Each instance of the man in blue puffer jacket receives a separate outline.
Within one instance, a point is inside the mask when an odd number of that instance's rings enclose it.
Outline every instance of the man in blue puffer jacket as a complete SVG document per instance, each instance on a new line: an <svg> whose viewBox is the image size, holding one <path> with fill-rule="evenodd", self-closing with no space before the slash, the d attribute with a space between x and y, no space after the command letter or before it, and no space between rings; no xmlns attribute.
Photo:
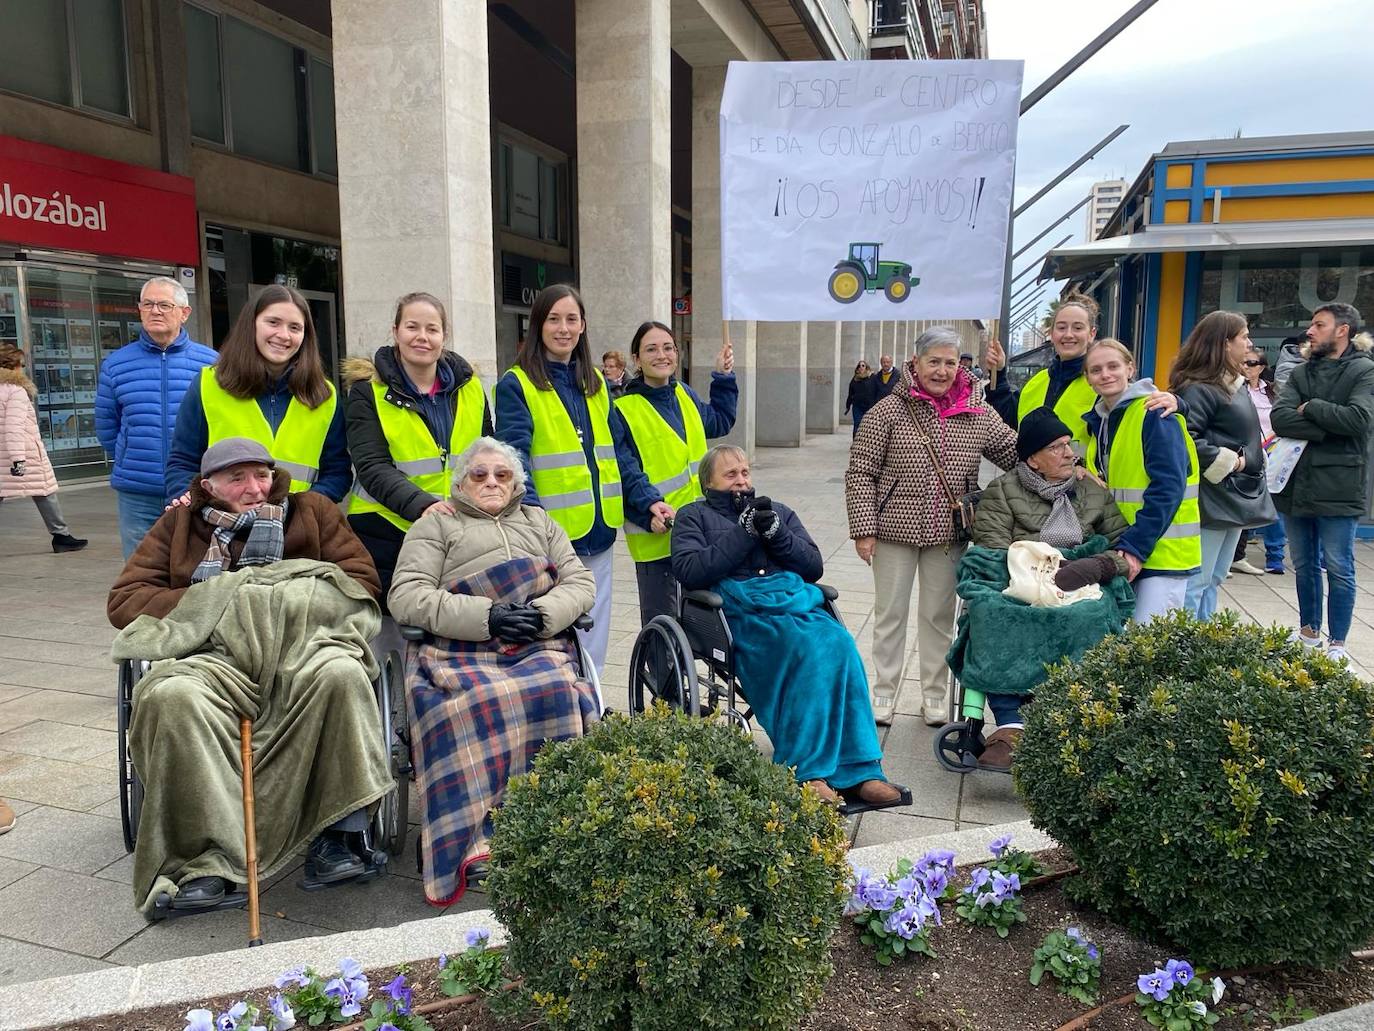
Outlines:
<svg viewBox="0 0 1374 1031"><path fill-rule="evenodd" d="M164 473L171 446L178 409L187 390L202 368L214 364L217 352L190 339L183 327L191 313L185 288L168 277L156 277L147 281L141 289L139 307L142 329L137 339L121 348L101 364L95 412L98 440L115 461L110 484L117 491L120 537L126 562L165 506Z"/></svg>

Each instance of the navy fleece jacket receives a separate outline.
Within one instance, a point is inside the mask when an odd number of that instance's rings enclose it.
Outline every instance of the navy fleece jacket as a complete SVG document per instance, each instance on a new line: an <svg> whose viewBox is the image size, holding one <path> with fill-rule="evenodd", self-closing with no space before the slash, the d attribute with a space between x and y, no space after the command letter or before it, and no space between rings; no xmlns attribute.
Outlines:
<svg viewBox="0 0 1374 1031"><path fill-rule="evenodd" d="M1149 481L1136 521L1121 536L1113 547L1133 555L1143 563L1153 551L1159 539L1172 523L1185 494L1190 463L1183 430L1173 416L1163 417L1147 412L1143 423L1142 440L1145 466ZM1104 471L1108 469L1113 438L1129 403L1144 403L1142 399L1155 392L1156 387L1148 378L1131 384L1108 413L1100 401L1084 418L1097 442L1097 468ZM1191 576L1198 567L1189 570L1175 571L1142 570L1139 576Z"/></svg>
<svg viewBox="0 0 1374 1031"><path fill-rule="evenodd" d="M200 382L198 377L186 391L177 415L175 430L165 475L166 500L170 501L184 493L199 475L200 461L208 445L208 424L201 399ZM344 399L339 397L329 427L320 461L319 477L310 489L338 503L348 493L352 484L352 468L347 446ZM283 420L292 397L288 384L291 371L289 367L274 386L255 399L274 434ZM202 371L201 375L214 375L212 367Z"/></svg>
<svg viewBox="0 0 1374 1031"><path fill-rule="evenodd" d="M551 382L580 436L590 472L596 509L593 525L586 535L572 542L578 555L596 555L608 549L616 540L616 530L605 524L601 508L598 467L594 456L594 434L588 404L575 379L576 357L569 363L548 362ZM543 506L528 473L533 432L533 421L520 381L509 371L497 382L494 392L496 415L496 438L513 447L519 452L527 470L525 504ZM621 417L612 403L609 422L622 480L622 500L627 511L641 503L645 509L657 499L636 460L631 462L624 443L628 435Z"/></svg>
<svg viewBox="0 0 1374 1031"><path fill-rule="evenodd" d="M1047 367L1050 381L1043 405L1052 409L1070 383L1082 375L1085 355L1065 361L1056 356ZM1001 375L996 387L985 392L985 400L992 405L1006 424L1014 429L1018 424L1019 391L1011 388L1006 377Z"/></svg>
<svg viewBox="0 0 1374 1031"><path fill-rule="evenodd" d="M713 372L710 390L710 403L704 403L688 384L681 384L697 409L707 441L728 435L735 422L738 398L738 383L733 373ZM686 441L686 431L676 399L675 389L678 382L675 378L662 387L651 387L638 376L628 382L625 394L645 397L681 440ZM623 443L617 439L617 453L621 458L622 471L632 465L634 472L642 475L642 465L638 446L622 418L621 425L625 430ZM651 498L642 506L632 503L627 495L626 519L644 528L650 525L649 505L664 500L659 492L650 485Z"/></svg>

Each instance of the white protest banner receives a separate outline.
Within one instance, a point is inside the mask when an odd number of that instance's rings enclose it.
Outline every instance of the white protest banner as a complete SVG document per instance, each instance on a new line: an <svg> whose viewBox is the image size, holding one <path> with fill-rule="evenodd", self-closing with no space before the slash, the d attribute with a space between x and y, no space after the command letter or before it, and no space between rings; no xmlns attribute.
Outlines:
<svg viewBox="0 0 1374 1031"><path fill-rule="evenodd" d="M1021 61L879 61L857 62L734 62L729 67L721 108L722 268L725 319L764 321L994 318L1000 308L1022 77Z"/></svg>

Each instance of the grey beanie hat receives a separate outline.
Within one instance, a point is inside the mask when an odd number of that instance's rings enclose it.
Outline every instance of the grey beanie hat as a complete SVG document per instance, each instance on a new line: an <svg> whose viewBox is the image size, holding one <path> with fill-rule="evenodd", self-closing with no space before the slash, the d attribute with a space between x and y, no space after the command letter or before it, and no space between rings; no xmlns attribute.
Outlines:
<svg viewBox="0 0 1374 1031"><path fill-rule="evenodd" d="M203 455L200 467L201 476L206 477L237 464L250 463L262 464L274 469L276 465L275 460L263 445L256 441L245 437L231 437L220 441L209 447Z"/></svg>

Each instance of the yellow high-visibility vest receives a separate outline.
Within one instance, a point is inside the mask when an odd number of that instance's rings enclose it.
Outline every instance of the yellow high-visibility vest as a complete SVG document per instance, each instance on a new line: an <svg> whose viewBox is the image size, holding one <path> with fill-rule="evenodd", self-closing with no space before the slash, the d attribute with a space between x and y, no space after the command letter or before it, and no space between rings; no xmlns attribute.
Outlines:
<svg viewBox="0 0 1374 1031"><path fill-rule="evenodd" d="M1098 397L1081 373L1063 391L1053 407L1056 416L1069 427L1075 447L1075 452L1081 457L1088 446L1089 431L1083 416L1092 409ZM1045 406L1050 384L1050 377L1047 369L1042 369L1031 377L1021 389L1018 401L1017 416L1018 424L1034 409Z"/></svg>
<svg viewBox="0 0 1374 1031"><path fill-rule="evenodd" d="M615 403L636 443L644 473L666 502L676 511L702 496L697 476L698 464L707 451L705 431L697 406L679 382L674 389L686 433L685 442L642 394L627 394L616 399ZM648 562L669 557L671 549L670 533L658 534L627 520L626 537L629 550L635 562Z"/></svg>
<svg viewBox="0 0 1374 1031"><path fill-rule="evenodd" d="M477 377L472 375L457 392L457 403L451 434L446 448L437 444L422 416L416 411L400 407L385 400L388 385L375 381L371 383L378 417L394 466L417 488L444 500L450 496L452 462L481 434L485 407L485 394ZM355 479L350 514L377 513L404 532L413 524L386 508L363 488L359 479Z"/></svg>
<svg viewBox="0 0 1374 1031"><path fill-rule="evenodd" d="M530 453L530 475L541 504L552 519L560 525L574 542L588 534L594 525L597 501L592 492L592 479L581 439L556 389L538 389L518 364L510 369L522 387L533 425ZM594 452L598 471L602 519L608 527L615 528L623 524L622 485L609 423L610 413L609 391L599 370L593 370L601 383L601 389L586 399L594 434Z"/></svg>
<svg viewBox="0 0 1374 1031"><path fill-rule="evenodd" d="M1105 481L1119 509L1128 523L1134 525L1150 481L1145 464L1143 442L1144 418L1158 416L1147 411L1144 397L1129 402L1111 442ZM1199 490L1199 465L1193 440L1181 414L1172 417L1177 422L1188 453L1189 469L1185 494L1171 522L1143 564L1145 569L1182 574L1201 565ZM1087 454L1088 468L1097 475L1102 476L1097 461L1097 439L1090 435Z"/></svg>
<svg viewBox="0 0 1374 1031"><path fill-rule="evenodd" d="M255 398L241 399L230 394L219 385L212 368L206 368L200 376L200 396L206 418L208 434L207 447L227 438L243 437L255 440L266 448L280 468L286 469L291 477L290 492L305 492L318 480L321 457L337 403L337 394L332 384L328 384L329 398L313 410L293 397L275 434Z"/></svg>

